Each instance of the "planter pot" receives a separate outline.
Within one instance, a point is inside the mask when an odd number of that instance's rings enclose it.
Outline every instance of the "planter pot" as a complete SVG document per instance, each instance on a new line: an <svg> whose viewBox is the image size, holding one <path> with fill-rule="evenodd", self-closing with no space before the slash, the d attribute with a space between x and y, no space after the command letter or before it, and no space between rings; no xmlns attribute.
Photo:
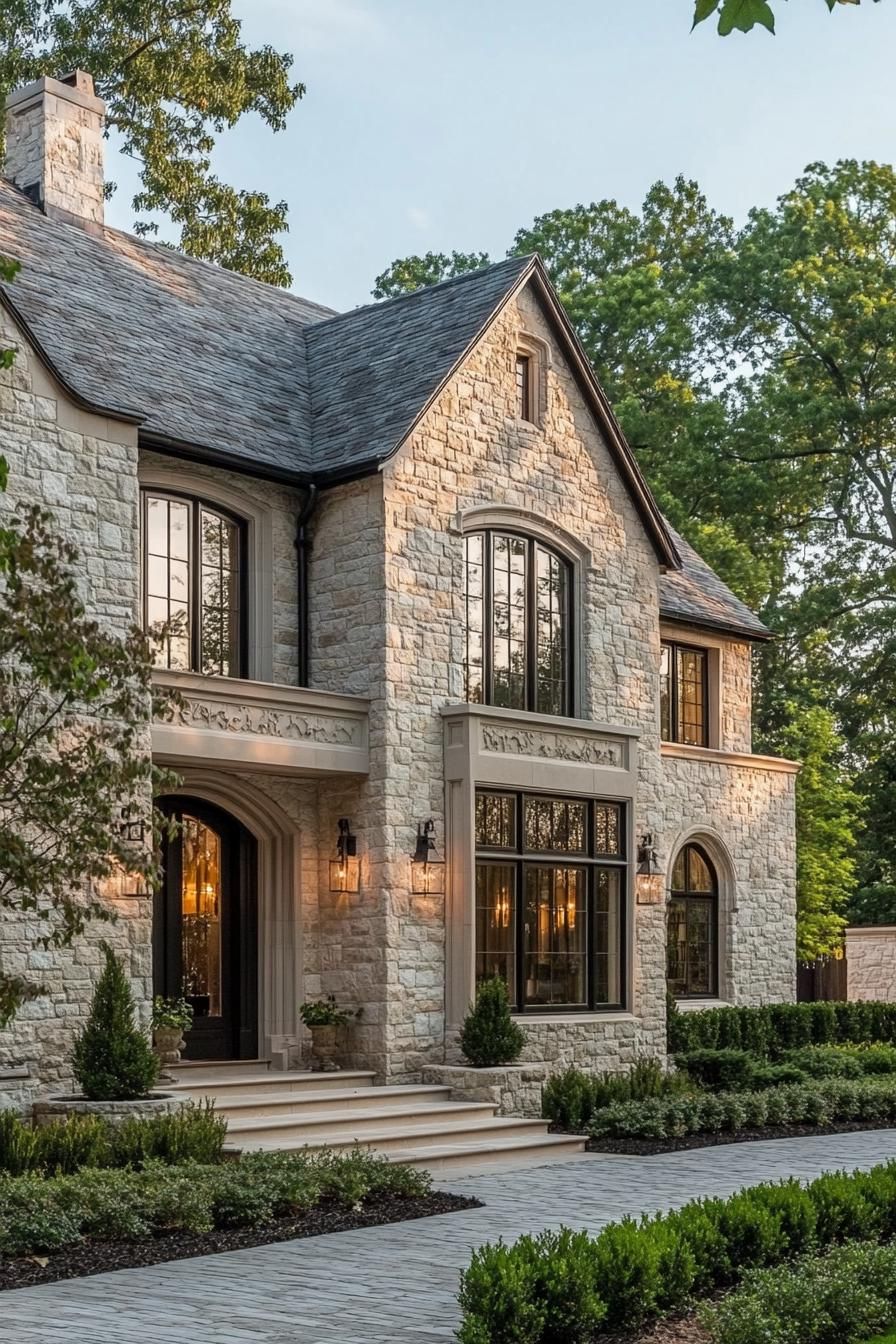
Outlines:
<svg viewBox="0 0 896 1344"><path fill-rule="evenodd" d="M181 1051L184 1046L183 1029L176 1027L174 1028L156 1028L153 1033L153 1050L162 1065L170 1065L179 1063L181 1058Z"/></svg>
<svg viewBox="0 0 896 1344"><path fill-rule="evenodd" d="M333 1025L322 1025L309 1027L312 1038L312 1068L317 1071L337 1071L341 1068L338 1059L338 1028Z"/></svg>
<svg viewBox="0 0 896 1344"><path fill-rule="evenodd" d="M186 1102L187 1098L175 1094L155 1092L143 1098L133 1100L95 1101L79 1096L55 1096L33 1103L33 1118L37 1127L75 1116L93 1115L114 1123L119 1123L128 1118L153 1116L178 1111Z"/></svg>

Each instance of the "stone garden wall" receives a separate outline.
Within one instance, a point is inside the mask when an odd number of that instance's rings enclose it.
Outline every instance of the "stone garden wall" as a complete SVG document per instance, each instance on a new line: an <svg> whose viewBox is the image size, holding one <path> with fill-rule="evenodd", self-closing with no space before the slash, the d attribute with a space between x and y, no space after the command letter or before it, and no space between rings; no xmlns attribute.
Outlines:
<svg viewBox="0 0 896 1344"><path fill-rule="evenodd" d="M875 1000L896 1002L896 926L880 926L876 927L855 927L846 929L847 997L851 1000Z"/></svg>

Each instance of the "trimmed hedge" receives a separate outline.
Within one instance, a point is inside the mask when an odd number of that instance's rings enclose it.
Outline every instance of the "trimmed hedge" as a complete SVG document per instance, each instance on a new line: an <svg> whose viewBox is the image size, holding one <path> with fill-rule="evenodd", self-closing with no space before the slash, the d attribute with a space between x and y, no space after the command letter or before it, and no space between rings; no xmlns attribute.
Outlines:
<svg viewBox="0 0 896 1344"><path fill-rule="evenodd" d="M749 1272L743 1285L730 1293L717 1305L705 1306L698 1314L717 1344L791 1344L796 1339L802 1344L859 1344L872 1333L890 1324L896 1314L896 1246L857 1243L841 1246L823 1256L804 1258L791 1265Z"/></svg>
<svg viewBox="0 0 896 1344"><path fill-rule="evenodd" d="M886 1242L896 1234L896 1161L867 1172L826 1174L804 1187L796 1180L753 1187L726 1199L700 1199L671 1212L636 1221L628 1219L607 1226L595 1237L565 1229L520 1238L515 1244L485 1245L475 1252L461 1280L460 1301L464 1316L457 1336L462 1344L581 1344L684 1308L694 1294L706 1295L740 1281L749 1270L767 1267L852 1239Z"/></svg>
<svg viewBox="0 0 896 1344"><path fill-rule="evenodd" d="M855 1001L765 1005L760 1007L723 1007L683 1013L672 1008L667 1019L669 1053L677 1054L705 1048L742 1050L764 1058L776 1058L785 1051L812 1045L878 1043L896 1044L896 1003Z"/></svg>
<svg viewBox="0 0 896 1344"><path fill-rule="evenodd" d="M821 1125L854 1122L896 1123L896 1078L886 1077L857 1079L839 1078L818 1079L801 1084L773 1087L760 1091L704 1093L684 1098L652 1099L607 1107L593 1115L589 1132L595 1139L673 1139L695 1134L708 1134L787 1125Z"/></svg>
<svg viewBox="0 0 896 1344"><path fill-rule="evenodd" d="M0 1110L0 1172L15 1176L31 1173L67 1175L84 1168L139 1168L152 1161L173 1165L189 1161L211 1165L221 1161L227 1126L224 1119L216 1115L211 1103L199 1106L189 1105L176 1112L150 1117L133 1117L115 1125L95 1116L76 1116L36 1128L24 1123L12 1110Z"/></svg>
<svg viewBox="0 0 896 1344"><path fill-rule="evenodd" d="M361 1152L343 1156L302 1157L297 1155L258 1153L215 1166L188 1163L173 1167L151 1162L142 1170L102 1170L86 1168L73 1175L46 1178L35 1174L0 1177L0 1254L12 1256L54 1252L86 1239L135 1241L178 1231L202 1234L217 1228L258 1226L275 1218L305 1212L327 1198L353 1209L372 1194L422 1196L430 1191L429 1175Z"/></svg>
<svg viewBox="0 0 896 1344"><path fill-rule="evenodd" d="M694 1091L689 1077L665 1071L657 1059L647 1058L638 1061L628 1073L610 1072L590 1074L573 1067L552 1076L546 1081L542 1093L542 1116L558 1127L569 1132L585 1133L595 1113L602 1108L616 1104L653 1098L684 1095Z"/></svg>

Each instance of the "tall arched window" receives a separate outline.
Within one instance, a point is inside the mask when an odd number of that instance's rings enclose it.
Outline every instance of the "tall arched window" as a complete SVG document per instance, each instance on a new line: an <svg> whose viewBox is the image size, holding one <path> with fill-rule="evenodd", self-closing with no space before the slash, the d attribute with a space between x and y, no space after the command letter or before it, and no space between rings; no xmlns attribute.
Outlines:
<svg viewBox="0 0 896 1344"><path fill-rule="evenodd" d="M466 536L466 624L465 697L468 702L561 715L572 713L571 636L571 566L558 553L532 538L512 532L482 531Z"/></svg>
<svg viewBox="0 0 896 1344"><path fill-rule="evenodd" d="M668 915L667 954L667 978L669 991L678 998L712 996L718 993L718 881L714 867L702 848L694 843L682 847L673 867Z"/></svg>
<svg viewBox="0 0 896 1344"><path fill-rule="evenodd" d="M143 606L145 627L154 644L156 666L178 670L190 670L218 676L241 676L244 664L243 637L245 526L240 520L201 500L147 489L143 495Z"/></svg>

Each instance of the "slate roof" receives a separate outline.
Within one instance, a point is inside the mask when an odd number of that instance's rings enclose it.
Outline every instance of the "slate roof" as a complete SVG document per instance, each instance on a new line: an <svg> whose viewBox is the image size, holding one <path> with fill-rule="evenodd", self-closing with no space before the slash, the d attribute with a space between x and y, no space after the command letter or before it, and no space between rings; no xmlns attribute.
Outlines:
<svg viewBox="0 0 896 1344"><path fill-rule="evenodd" d="M743 601L739 600L682 536L670 526L670 530L682 563L680 570L669 570L660 577L660 608L662 616L677 621L741 635L749 639L768 639L772 634Z"/></svg>
<svg viewBox="0 0 896 1344"><path fill-rule="evenodd" d="M322 482L376 468L394 452L506 297L531 272L547 284L537 258L514 258L402 298L340 314L291 293L183 256L172 249L107 227L100 235L47 217L13 185L0 178L0 253L23 263L14 283L0 294L53 371L77 400L91 409L138 422L142 440L284 480ZM589 369L596 413L604 418L612 449L661 556L673 567L661 579L661 612L666 617L763 639L766 629L680 537L674 536L657 510ZM582 364L582 352L564 317L557 312Z"/></svg>

